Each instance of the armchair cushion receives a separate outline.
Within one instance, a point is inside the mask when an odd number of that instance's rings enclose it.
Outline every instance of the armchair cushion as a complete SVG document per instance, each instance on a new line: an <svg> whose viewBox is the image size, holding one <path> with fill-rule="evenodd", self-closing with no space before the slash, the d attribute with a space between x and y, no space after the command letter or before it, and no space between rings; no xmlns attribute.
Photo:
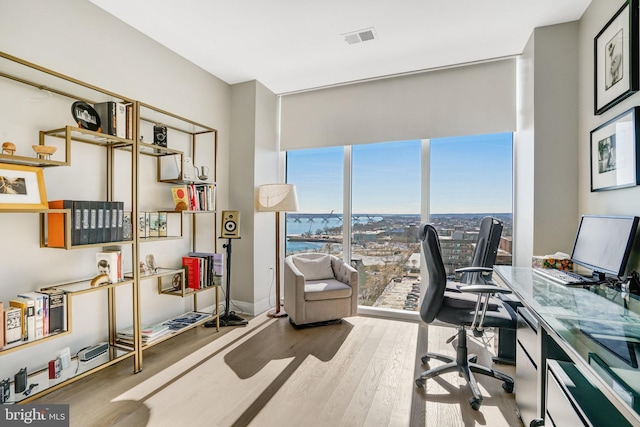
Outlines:
<svg viewBox="0 0 640 427"><path fill-rule="evenodd" d="M327 280L305 281L304 292L304 297L306 301L315 301L351 297L352 293L352 288L349 286L335 279L329 279Z"/></svg>
<svg viewBox="0 0 640 427"><path fill-rule="evenodd" d="M304 276L305 281L312 281L329 279L333 279L335 278L333 270L331 266L331 258L327 255L323 255L313 259L293 256L293 261L295 265Z"/></svg>

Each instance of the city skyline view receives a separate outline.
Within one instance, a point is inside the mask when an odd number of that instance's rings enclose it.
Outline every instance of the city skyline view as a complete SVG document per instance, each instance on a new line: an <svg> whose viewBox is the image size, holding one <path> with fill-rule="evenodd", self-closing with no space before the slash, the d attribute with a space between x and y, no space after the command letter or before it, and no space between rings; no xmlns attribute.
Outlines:
<svg viewBox="0 0 640 427"><path fill-rule="evenodd" d="M510 213L512 209L512 133L445 138L430 139L430 186L429 191L422 191L422 140L417 140L358 145L352 147L352 212L387 214L419 214L421 210L421 198L428 194L431 213ZM287 152L287 182L296 185L301 212L324 214L343 211L344 163L344 147L327 147L316 149L296 150Z"/></svg>

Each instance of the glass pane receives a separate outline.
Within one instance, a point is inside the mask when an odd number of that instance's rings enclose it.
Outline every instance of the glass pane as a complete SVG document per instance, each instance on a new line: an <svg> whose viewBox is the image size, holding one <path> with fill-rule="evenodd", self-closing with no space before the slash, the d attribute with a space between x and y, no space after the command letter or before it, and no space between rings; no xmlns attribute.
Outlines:
<svg viewBox="0 0 640 427"><path fill-rule="evenodd" d="M344 147L330 147L326 148L300 150L287 152L287 182L296 186L300 212L286 214L286 255L299 252L322 252L342 256L343 195L344 167Z"/></svg>
<svg viewBox="0 0 640 427"><path fill-rule="evenodd" d="M352 152L352 230L351 257L352 263L359 271L359 305L406 310L416 310L418 305L420 251L417 235L418 226L420 222L421 154L421 140L353 146Z"/></svg>
<svg viewBox="0 0 640 427"><path fill-rule="evenodd" d="M455 269L470 265L476 242L481 219L489 214L504 222L496 264L511 264L512 232L512 133L497 134L435 139L430 140L430 220L435 226L440 237L442 254L448 274L453 275Z"/></svg>

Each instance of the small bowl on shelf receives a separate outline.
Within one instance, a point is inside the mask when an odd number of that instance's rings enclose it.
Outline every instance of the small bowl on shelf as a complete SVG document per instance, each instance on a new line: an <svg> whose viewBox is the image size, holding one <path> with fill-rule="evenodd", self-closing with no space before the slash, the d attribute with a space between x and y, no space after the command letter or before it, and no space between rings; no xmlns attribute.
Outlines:
<svg viewBox="0 0 640 427"><path fill-rule="evenodd" d="M58 148L53 146L39 145L32 145L33 150L34 150L40 159L45 159L49 160L51 159L51 155L55 153L57 149Z"/></svg>

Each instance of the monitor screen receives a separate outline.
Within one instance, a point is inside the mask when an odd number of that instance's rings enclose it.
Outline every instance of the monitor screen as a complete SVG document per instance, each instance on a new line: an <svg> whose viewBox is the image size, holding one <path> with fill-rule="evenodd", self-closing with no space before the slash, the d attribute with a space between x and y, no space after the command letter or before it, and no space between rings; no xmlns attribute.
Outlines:
<svg viewBox="0 0 640 427"><path fill-rule="evenodd" d="M594 274L602 275L607 274L619 277L623 276L626 268L638 225L638 216L610 216L584 215L581 220L575 241L571 258L573 262L593 270Z"/></svg>

